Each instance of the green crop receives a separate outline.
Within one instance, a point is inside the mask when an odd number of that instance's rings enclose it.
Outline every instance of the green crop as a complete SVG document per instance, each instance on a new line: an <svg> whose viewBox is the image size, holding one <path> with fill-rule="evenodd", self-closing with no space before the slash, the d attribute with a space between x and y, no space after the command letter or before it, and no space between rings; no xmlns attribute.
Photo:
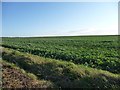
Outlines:
<svg viewBox="0 0 120 90"><path fill-rule="evenodd" d="M120 47L118 37L120 36L77 36L75 37L43 37L25 38L3 38L3 41L2 46L5 47L15 49L19 51L30 53L36 55L42 56L44 57L57 59L62 60L70 61L75 63L76 64L83 64L83 65L91 67L106 70L115 73L120 73L120 58L119 53Z"/></svg>

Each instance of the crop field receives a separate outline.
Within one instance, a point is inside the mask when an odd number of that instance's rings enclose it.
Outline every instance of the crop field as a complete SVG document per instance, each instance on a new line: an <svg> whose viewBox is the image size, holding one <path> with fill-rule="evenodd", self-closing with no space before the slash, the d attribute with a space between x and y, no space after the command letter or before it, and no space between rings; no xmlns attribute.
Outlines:
<svg viewBox="0 0 120 90"><path fill-rule="evenodd" d="M74 36L54 37L23 37L21 38L17 37L13 38L7 37L2 38L2 43L1 45L3 48L2 54L4 63L6 62L13 63L23 69L27 72L32 73L41 80L47 80L43 82L47 82L50 84L45 86L38 86L43 87L57 87L61 88L72 87L88 87L86 88L93 87L98 88L103 87L116 88L120 87L120 57L119 53L120 49L120 45L119 36L115 35L112 36ZM91 77L89 78L82 78L84 77ZM103 80L103 76L104 78L106 80Z"/></svg>

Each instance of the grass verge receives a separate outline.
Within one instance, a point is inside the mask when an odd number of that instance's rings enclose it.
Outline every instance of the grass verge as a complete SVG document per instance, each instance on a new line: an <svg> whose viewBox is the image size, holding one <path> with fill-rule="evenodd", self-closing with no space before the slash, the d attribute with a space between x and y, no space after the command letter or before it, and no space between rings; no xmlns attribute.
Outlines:
<svg viewBox="0 0 120 90"><path fill-rule="evenodd" d="M1 60L0 62L2 65L2 88L50 88L54 87L53 83L49 81L43 80L37 80L37 77L32 73L27 73L25 70L18 67L14 64L13 63L9 63L4 60Z"/></svg>

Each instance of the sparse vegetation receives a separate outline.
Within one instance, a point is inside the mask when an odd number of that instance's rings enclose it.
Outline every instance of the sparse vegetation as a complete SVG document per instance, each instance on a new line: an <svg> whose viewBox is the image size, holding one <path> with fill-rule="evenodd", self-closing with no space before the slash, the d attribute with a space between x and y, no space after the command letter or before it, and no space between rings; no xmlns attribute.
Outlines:
<svg viewBox="0 0 120 90"><path fill-rule="evenodd" d="M37 77L32 73L27 73L24 69L20 68L14 64L13 63L9 63L4 60L0 61L0 62L2 65L2 80L3 78L2 83L2 87L5 88L53 88L54 86L54 84L49 81L43 80L37 80Z"/></svg>

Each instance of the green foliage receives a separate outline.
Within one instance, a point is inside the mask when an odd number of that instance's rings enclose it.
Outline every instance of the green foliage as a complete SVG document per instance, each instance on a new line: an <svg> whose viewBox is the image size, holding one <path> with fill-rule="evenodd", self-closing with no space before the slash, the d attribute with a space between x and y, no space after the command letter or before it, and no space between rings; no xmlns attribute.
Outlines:
<svg viewBox="0 0 120 90"><path fill-rule="evenodd" d="M49 58L57 59L62 60L74 62L76 64L83 64L83 65L91 67L100 69L107 70L114 73L120 73L120 57L118 52L120 48L118 38L119 36L81 36L82 37L79 36L75 37L53 37L29 38L3 38L3 42L2 46L5 47L15 49L19 51L30 53L36 55L43 56Z"/></svg>

